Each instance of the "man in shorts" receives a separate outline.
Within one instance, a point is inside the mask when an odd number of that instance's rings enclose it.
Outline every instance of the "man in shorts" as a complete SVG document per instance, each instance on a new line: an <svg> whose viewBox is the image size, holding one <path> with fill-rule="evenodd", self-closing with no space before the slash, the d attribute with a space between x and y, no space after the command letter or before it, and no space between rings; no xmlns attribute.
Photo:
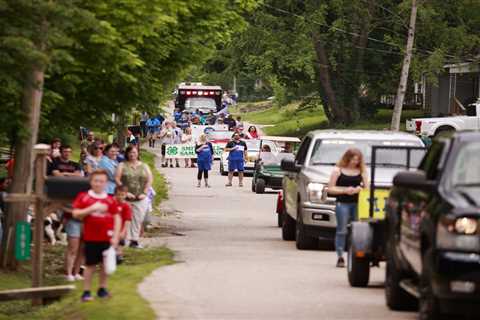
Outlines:
<svg viewBox="0 0 480 320"><path fill-rule="evenodd" d="M225 150L227 152L229 152L228 161L228 182L226 185L227 187L231 187L234 173L236 171L238 172L239 182L239 186L243 188L244 167L245 161L247 154L247 146L245 142L240 139L241 138L239 133L235 133L232 140L226 145Z"/></svg>
<svg viewBox="0 0 480 320"><path fill-rule="evenodd" d="M117 247L119 239L121 224L121 218L118 212L118 205L114 199L105 192L108 179L107 172L103 170L96 170L90 176L90 181L91 189L87 192L80 193L73 202L73 215L75 219L83 220L84 226L83 236L85 251L85 260L86 268L84 272L84 291L82 295L82 300L84 302L93 300L91 293L92 278L97 265L101 265L99 276L99 288L96 295L100 298L105 298L110 297L107 287L107 275L103 261L103 252L110 248L110 246Z"/></svg>

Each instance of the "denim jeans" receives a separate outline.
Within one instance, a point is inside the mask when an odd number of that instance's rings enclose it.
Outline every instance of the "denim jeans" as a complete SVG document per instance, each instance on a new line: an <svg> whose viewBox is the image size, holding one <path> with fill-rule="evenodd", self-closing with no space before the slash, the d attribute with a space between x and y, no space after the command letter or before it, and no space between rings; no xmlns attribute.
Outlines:
<svg viewBox="0 0 480 320"><path fill-rule="evenodd" d="M345 246L347 234L347 226L351 221L356 220L357 213L357 203L339 203L337 202L335 210L336 215L337 225L335 239L335 246L338 257L342 257Z"/></svg>

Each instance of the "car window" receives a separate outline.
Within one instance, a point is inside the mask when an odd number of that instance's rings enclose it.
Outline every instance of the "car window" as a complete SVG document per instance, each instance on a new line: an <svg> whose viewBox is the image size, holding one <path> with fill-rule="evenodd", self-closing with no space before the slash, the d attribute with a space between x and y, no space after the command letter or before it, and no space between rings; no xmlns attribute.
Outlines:
<svg viewBox="0 0 480 320"><path fill-rule="evenodd" d="M471 104L466 107L466 115L468 116L475 117L477 116L476 105L477 104Z"/></svg>
<svg viewBox="0 0 480 320"><path fill-rule="evenodd" d="M316 140L315 142L310 160L310 165L335 165L341 158L346 151L351 148L355 148L360 150L364 156L366 165L371 165L372 149L373 146L396 147L394 146L405 147L424 147L420 139L417 141L405 141L397 140L393 141L371 140L360 139L356 140L340 139L324 139L322 140ZM377 149L376 156L376 166L401 167L407 168L407 151L404 149ZM410 167L417 167L421 160L424 154L424 150L412 150L410 153Z"/></svg>
<svg viewBox="0 0 480 320"><path fill-rule="evenodd" d="M436 141L432 145L422 161L419 168L425 172L427 179L431 180L435 180L438 178L441 160L443 151L445 146L445 142Z"/></svg>
<svg viewBox="0 0 480 320"><path fill-rule="evenodd" d="M306 137L302 143L295 159L298 164L303 165L305 162L309 147L311 142L311 138L310 137Z"/></svg>

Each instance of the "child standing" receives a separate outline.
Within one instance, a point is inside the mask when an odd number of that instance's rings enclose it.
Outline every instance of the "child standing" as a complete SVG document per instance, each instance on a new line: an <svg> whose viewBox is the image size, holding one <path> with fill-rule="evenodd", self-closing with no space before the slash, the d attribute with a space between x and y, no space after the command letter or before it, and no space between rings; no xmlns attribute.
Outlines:
<svg viewBox="0 0 480 320"><path fill-rule="evenodd" d="M118 186L115 190L115 199L117 203L118 208L118 212L121 216L122 222L119 239L119 245L117 249L117 261L119 264L123 262L123 248L122 248L125 244L127 236L127 230L129 230L132 217L132 211L130 206L126 200L128 193L128 186Z"/></svg>
<svg viewBox="0 0 480 320"><path fill-rule="evenodd" d="M83 220L84 226L84 231L83 236L85 252L85 260L86 268L84 272L84 291L82 295L82 301L92 301L91 288L92 278L97 265L101 265L99 276L99 288L96 295L100 298L105 298L110 297L107 287L107 275L103 261L103 252L111 246L117 247L119 239L121 224L121 218L118 212L118 207L115 200L105 192L107 184L108 178L107 172L103 170L96 170L90 174L90 183L91 189L87 192L80 193L73 202L73 215L75 219Z"/></svg>
<svg viewBox="0 0 480 320"><path fill-rule="evenodd" d="M196 147L197 158L198 172L197 176L198 182L197 187L201 187L202 174L205 181L205 187L209 188L210 186L208 183L208 170L210 172L213 159L213 146L208 140L206 135L202 134L199 138L199 143Z"/></svg>

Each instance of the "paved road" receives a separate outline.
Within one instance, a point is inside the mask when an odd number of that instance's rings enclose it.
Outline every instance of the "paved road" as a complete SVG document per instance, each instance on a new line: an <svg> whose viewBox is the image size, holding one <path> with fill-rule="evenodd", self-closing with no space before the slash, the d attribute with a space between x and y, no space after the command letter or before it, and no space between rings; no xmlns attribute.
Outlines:
<svg viewBox="0 0 480 320"><path fill-rule="evenodd" d="M245 188L224 188L225 179L214 170L211 182L213 189L195 188L195 169L162 169L171 184L170 199L164 203L165 211L172 213L161 222L175 228L175 235L163 238L164 243L176 252L178 264L158 269L140 285L140 292L151 303L160 319L350 319L416 319L415 313L395 313L388 310L385 305L382 284L384 269L377 269L373 274L372 287L367 289L353 289L348 286L345 269L335 269L335 252L319 251L297 251L293 242L282 242L274 213L275 194L255 195L250 191L248 178Z"/></svg>

